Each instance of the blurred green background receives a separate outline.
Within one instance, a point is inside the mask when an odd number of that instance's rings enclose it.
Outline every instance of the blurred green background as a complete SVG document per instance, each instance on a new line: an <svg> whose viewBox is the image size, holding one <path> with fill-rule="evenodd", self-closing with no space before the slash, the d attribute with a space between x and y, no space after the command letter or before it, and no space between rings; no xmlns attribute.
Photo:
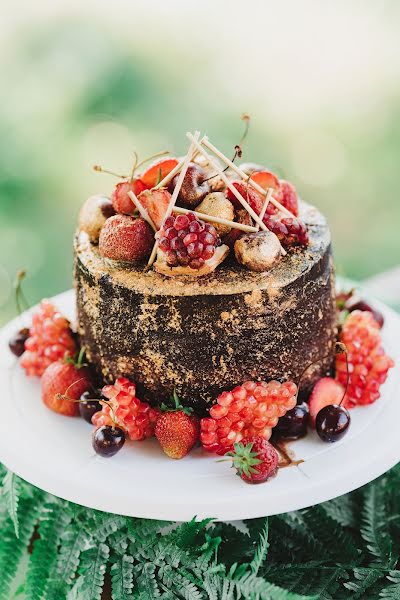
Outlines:
<svg viewBox="0 0 400 600"><path fill-rule="evenodd" d="M26 294L33 302L71 287L71 244L78 208L89 194L112 191L114 178L91 171L94 162L121 172L129 170L133 149L142 157L163 149L184 153L186 129L206 131L217 145L229 154L242 133L241 113L247 112L253 117L244 159L262 162L294 182L303 197L320 207L331 223L338 272L359 280L400 263L400 205L398 197L400 133L400 46L398 42L400 2L370 0L327 3L311 0L200 2L148 0L143 2L61 1L55 3L42 0L37 3L21 1L2 6L0 76L2 90L0 112L0 323L13 316L12 281L17 269L27 268Z"/></svg>

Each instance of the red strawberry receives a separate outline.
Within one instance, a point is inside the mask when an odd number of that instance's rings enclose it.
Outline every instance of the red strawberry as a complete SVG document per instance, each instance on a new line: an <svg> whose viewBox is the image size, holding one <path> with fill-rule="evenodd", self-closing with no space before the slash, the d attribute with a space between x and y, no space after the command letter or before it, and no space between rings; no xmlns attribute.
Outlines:
<svg viewBox="0 0 400 600"><path fill-rule="evenodd" d="M231 248L233 248L236 241L238 239L245 235L245 232L235 228L232 228L228 234L223 238L223 242ZM244 208L236 211L235 221L241 223L241 224L252 225L252 220L248 212Z"/></svg>
<svg viewBox="0 0 400 600"><path fill-rule="evenodd" d="M298 198L296 190L294 186L289 182L284 180L280 180L279 188L275 195L276 200L277 200L289 211L295 216L298 216L299 213L298 208Z"/></svg>
<svg viewBox="0 0 400 600"><path fill-rule="evenodd" d="M157 228L157 229L161 229L165 216L167 210L170 202L171 196L167 189L164 188L160 189L147 190L141 193L139 199L144 208L146 209L150 217Z"/></svg>
<svg viewBox="0 0 400 600"><path fill-rule="evenodd" d="M233 181L232 184L246 201L247 201L253 210L258 214L261 212L263 204L263 198L259 193L255 191L253 187L247 183L243 181ZM242 205L233 193L228 187L225 193L227 198L227 199L231 201L235 208L242 209L243 207Z"/></svg>
<svg viewBox="0 0 400 600"><path fill-rule="evenodd" d="M276 473L278 467L279 457L276 448L262 437L252 437L242 442L236 443L232 452L227 454L233 458L233 466L237 471L237 475L247 482L252 484L265 482L270 477Z"/></svg>
<svg viewBox="0 0 400 600"><path fill-rule="evenodd" d="M88 368L80 366L72 362L62 361L57 361L48 366L43 375L41 380L42 390L42 400L47 407L57 413L67 416L76 416L79 412L79 402L74 402L74 400L79 400L81 395L92 387L91 375Z"/></svg>
<svg viewBox="0 0 400 600"><path fill-rule="evenodd" d="M143 191L147 189L147 187L140 178L134 178L130 180L124 180L118 183L113 190L111 198L114 210L119 213L130 215L134 214L137 210L132 201L128 195L128 191L132 191L137 196Z"/></svg>
<svg viewBox="0 0 400 600"><path fill-rule="evenodd" d="M265 190L271 187L277 189L281 186L278 179L272 172L265 170L255 172L251 175L251 179L259 185Z"/></svg>
<svg viewBox="0 0 400 600"><path fill-rule="evenodd" d="M99 244L99 251L102 256L109 259L126 262L139 262L149 256L154 242L154 233L149 224L142 218L134 218L130 216L118 214L108 218L100 233Z"/></svg>
<svg viewBox="0 0 400 600"><path fill-rule="evenodd" d="M165 454L171 458L178 459L183 458L192 449L199 437L199 421L197 417L192 414L193 410L182 406L178 397L174 391L173 399L176 406L171 409L162 404L161 408L162 412L158 419L156 424L155 435L159 442Z"/></svg>
<svg viewBox="0 0 400 600"><path fill-rule="evenodd" d="M170 157L160 159L151 164L144 172L141 176L141 179L147 188L152 188L163 179L177 166L179 161L175 158Z"/></svg>
<svg viewBox="0 0 400 600"><path fill-rule="evenodd" d="M344 387L336 380L330 377L322 377L315 385L310 396L309 403L310 418L313 426L315 426L316 416L321 409L328 405L340 405L344 395Z"/></svg>

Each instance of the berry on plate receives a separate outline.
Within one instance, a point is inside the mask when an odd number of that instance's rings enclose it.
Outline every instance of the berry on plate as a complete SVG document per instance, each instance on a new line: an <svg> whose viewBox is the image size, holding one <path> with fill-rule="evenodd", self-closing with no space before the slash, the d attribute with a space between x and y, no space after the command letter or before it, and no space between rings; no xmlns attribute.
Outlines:
<svg viewBox="0 0 400 600"><path fill-rule="evenodd" d="M161 404L161 413L157 420L155 431L155 435L161 447L166 455L174 459L181 459L191 450L197 441L199 436L199 420L197 416L193 414L193 409L182 406L176 392L173 396L174 405L173 409Z"/></svg>
<svg viewBox="0 0 400 600"><path fill-rule="evenodd" d="M372 313L368 311L353 310L348 316L344 322L340 336L340 341L346 346L349 369L349 383L344 404L348 409L357 405L371 404L380 397L380 386L385 382L389 369L394 366L393 360L386 354L382 345L379 324L374 318ZM336 358L336 379L345 386L347 374L346 365L346 357L340 353Z"/></svg>
<svg viewBox="0 0 400 600"><path fill-rule="evenodd" d="M138 199L146 210L157 229L160 229L163 223L171 199L171 195L166 188L156 189L147 190L141 193Z"/></svg>
<svg viewBox="0 0 400 600"><path fill-rule="evenodd" d="M104 196L92 196L87 199L80 210L78 222L79 228L87 233L92 243L98 244L100 232L107 219L115 214L115 211L110 199Z"/></svg>
<svg viewBox="0 0 400 600"><path fill-rule="evenodd" d="M291 382L280 383L274 380L267 383L248 381L230 391L222 392L218 397L216 403L210 408L209 417L201 419L201 427L200 440L205 450L219 454L224 454L231 449L235 443L256 436L269 440L272 433L272 428L276 426L280 417L296 405L297 387L295 383Z"/></svg>
<svg viewBox="0 0 400 600"><path fill-rule="evenodd" d="M91 391L87 390L81 395L79 405L79 412L81 417L86 421L91 424L93 415L102 409L102 405L100 404L100 400L105 398L97 391Z"/></svg>
<svg viewBox="0 0 400 600"><path fill-rule="evenodd" d="M22 356L20 363L28 376L41 376L50 364L62 358L66 355L71 357L76 351L76 344L71 330L69 321L59 313L55 307L47 300L42 300L38 308L34 313L32 319L32 324L29 330L29 336L25 342L25 351Z"/></svg>
<svg viewBox="0 0 400 600"><path fill-rule="evenodd" d="M323 377L317 381L317 382L314 386L309 399L309 405L310 419L313 426L315 427L317 414L325 407L329 405L340 405L343 400L345 393L345 387L338 381L330 377Z"/></svg>
<svg viewBox="0 0 400 600"><path fill-rule="evenodd" d="M29 336L29 328L22 328L13 335L10 339L8 344L11 352L17 357L21 357L25 350L25 343Z"/></svg>
<svg viewBox="0 0 400 600"><path fill-rule="evenodd" d="M227 454L232 457L233 465L239 477L248 483L256 484L265 482L272 476L276 474L278 468L279 456L274 446L262 437L257 436L245 440L242 442L235 443L233 451Z"/></svg>
<svg viewBox="0 0 400 600"><path fill-rule="evenodd" d="M137 196L142 192L148 188L140 178L133 178L124 180L116 184L111 197L113 207L115 212L128 215L133 215L136 211L136 207L128 195L128 191L132 191Z"/></svg>
<svg viewBox="0 0 400 600"><path fill-rule="evenodd" d="M99 252L104 257L112 260L130 263L138 262L145 259L149 256L154 243L154 234L149 224L143 218L136 218L126 215L115 215L107 220L101 231L99 242Z"/></svg>
<svg viewBox="0 0 400 600"><path fill-rule="evenodd" d="M309 418L309 405L305 402L300 403L287 412L284 416L280 418L276 426L273 431L273 435L280 439L297 439L306 435Z"/></svg>
<svg viewBox="0 0 400 600"><path fill-rule="evenodd" d="M316 430L320 438L325 442L332 443L338 441L347 433L351 420L349 412L345 407L339 404L329 404L319 411L316 417Z"/></svg>
<svg viewBox="0 0 400 600"><path fill-rule="evenodd" d="M100 427L104 425L117 425L125 431L131 440L141 440L153 436L156 423L159 414L159 410L150 406L148 403L140 401L136 396L136 385L126 378L118 378L113 385L106 385L102 390L102 395L109 400L107 403L102 403L102 409L93 415L92 422L96 427Z"/></svg>
<svg viewBox="0 0 400 600"><path fill-rule="evenodd" d="M103 457L112 457L122 448L125 442L126 438L125 432L120 427L111 425L104 425L93 431L92 442L92 446L96 453Z"/></svg>
<svg viewBox="0 0 400 600"><path fill-rule="evenodd" d="M179 161L176 158L170 157L159 159L150 165L143 173L140 178L144 185L148 188L152 188L156 185L163 179L177 166Z"/></svg>
<svg viewBox="0 0 400 600"><path fill-rule="evenodd" d="M91 388L92 384L91 374L88 368L74 363L72 359L70 361L62 360L55 362L48 366L42 376L41 383L42 400L47 407L57 413L67 416L74 416L79 414L79 400L83 393Z"/></svg>
<svg viewBox="0 0 400 600"><path fill-rule="evenodd" d="M285 180L280 180L279 184L279 188L275 194L275 198L289 211L295 216L297 217L299 213L298 206L298 198L296 190L294 186L289 182Z"/></svg>

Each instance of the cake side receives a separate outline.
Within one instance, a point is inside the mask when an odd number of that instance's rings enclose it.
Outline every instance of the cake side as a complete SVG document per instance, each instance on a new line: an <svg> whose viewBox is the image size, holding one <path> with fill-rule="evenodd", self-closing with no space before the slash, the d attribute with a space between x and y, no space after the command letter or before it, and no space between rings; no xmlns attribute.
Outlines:
<svg viewBox="0 0 400 600"><path fill-rule="evenodd" d="M291 249L286 257L268 273L251 273L234 264L224 264L216 273L198 280L170 279L153 271L145 273L139 268L128 270L104 261L84 233L78 234L75 244L75 283L77 294L78 328L89 359L108 382L125 375L138 384L142 396L154 402L160 402L176 390L185 403L193 404L201 410L222 391L248 379L285 379L298 380L305 366L332 352L335 335L334 285L329 230L325 220L316 209L304 204L301 209L310 234L310 245L305 249ZM303 384L306 390L331 367L330 355L307 372Z"/></svg>

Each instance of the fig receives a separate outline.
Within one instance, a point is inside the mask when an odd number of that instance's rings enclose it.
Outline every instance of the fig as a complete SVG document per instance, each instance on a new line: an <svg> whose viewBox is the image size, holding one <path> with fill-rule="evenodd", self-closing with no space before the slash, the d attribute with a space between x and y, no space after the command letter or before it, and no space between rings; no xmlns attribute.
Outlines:
<svg viewBox="0 0 400 600"><path fill-rule="evenodd" d="M262 272L269 270L279 261L281 254L281 248L279 240L275 234L269 231L261 231L263 232L251 233L241 236L235 243L234 250L237 261L251 271Z"/></svg>
<svg viewBox="0 0 400 600"><path fill-rule="evenodd" d="M197 212L210 216L214 216L226 219L232 221L234 220L235 212L232 203L228 200L223 192L213 192L208 194L197 208ZM231 231L231 227L213 222L212 224L220 235L226 235Z"/></svg>

